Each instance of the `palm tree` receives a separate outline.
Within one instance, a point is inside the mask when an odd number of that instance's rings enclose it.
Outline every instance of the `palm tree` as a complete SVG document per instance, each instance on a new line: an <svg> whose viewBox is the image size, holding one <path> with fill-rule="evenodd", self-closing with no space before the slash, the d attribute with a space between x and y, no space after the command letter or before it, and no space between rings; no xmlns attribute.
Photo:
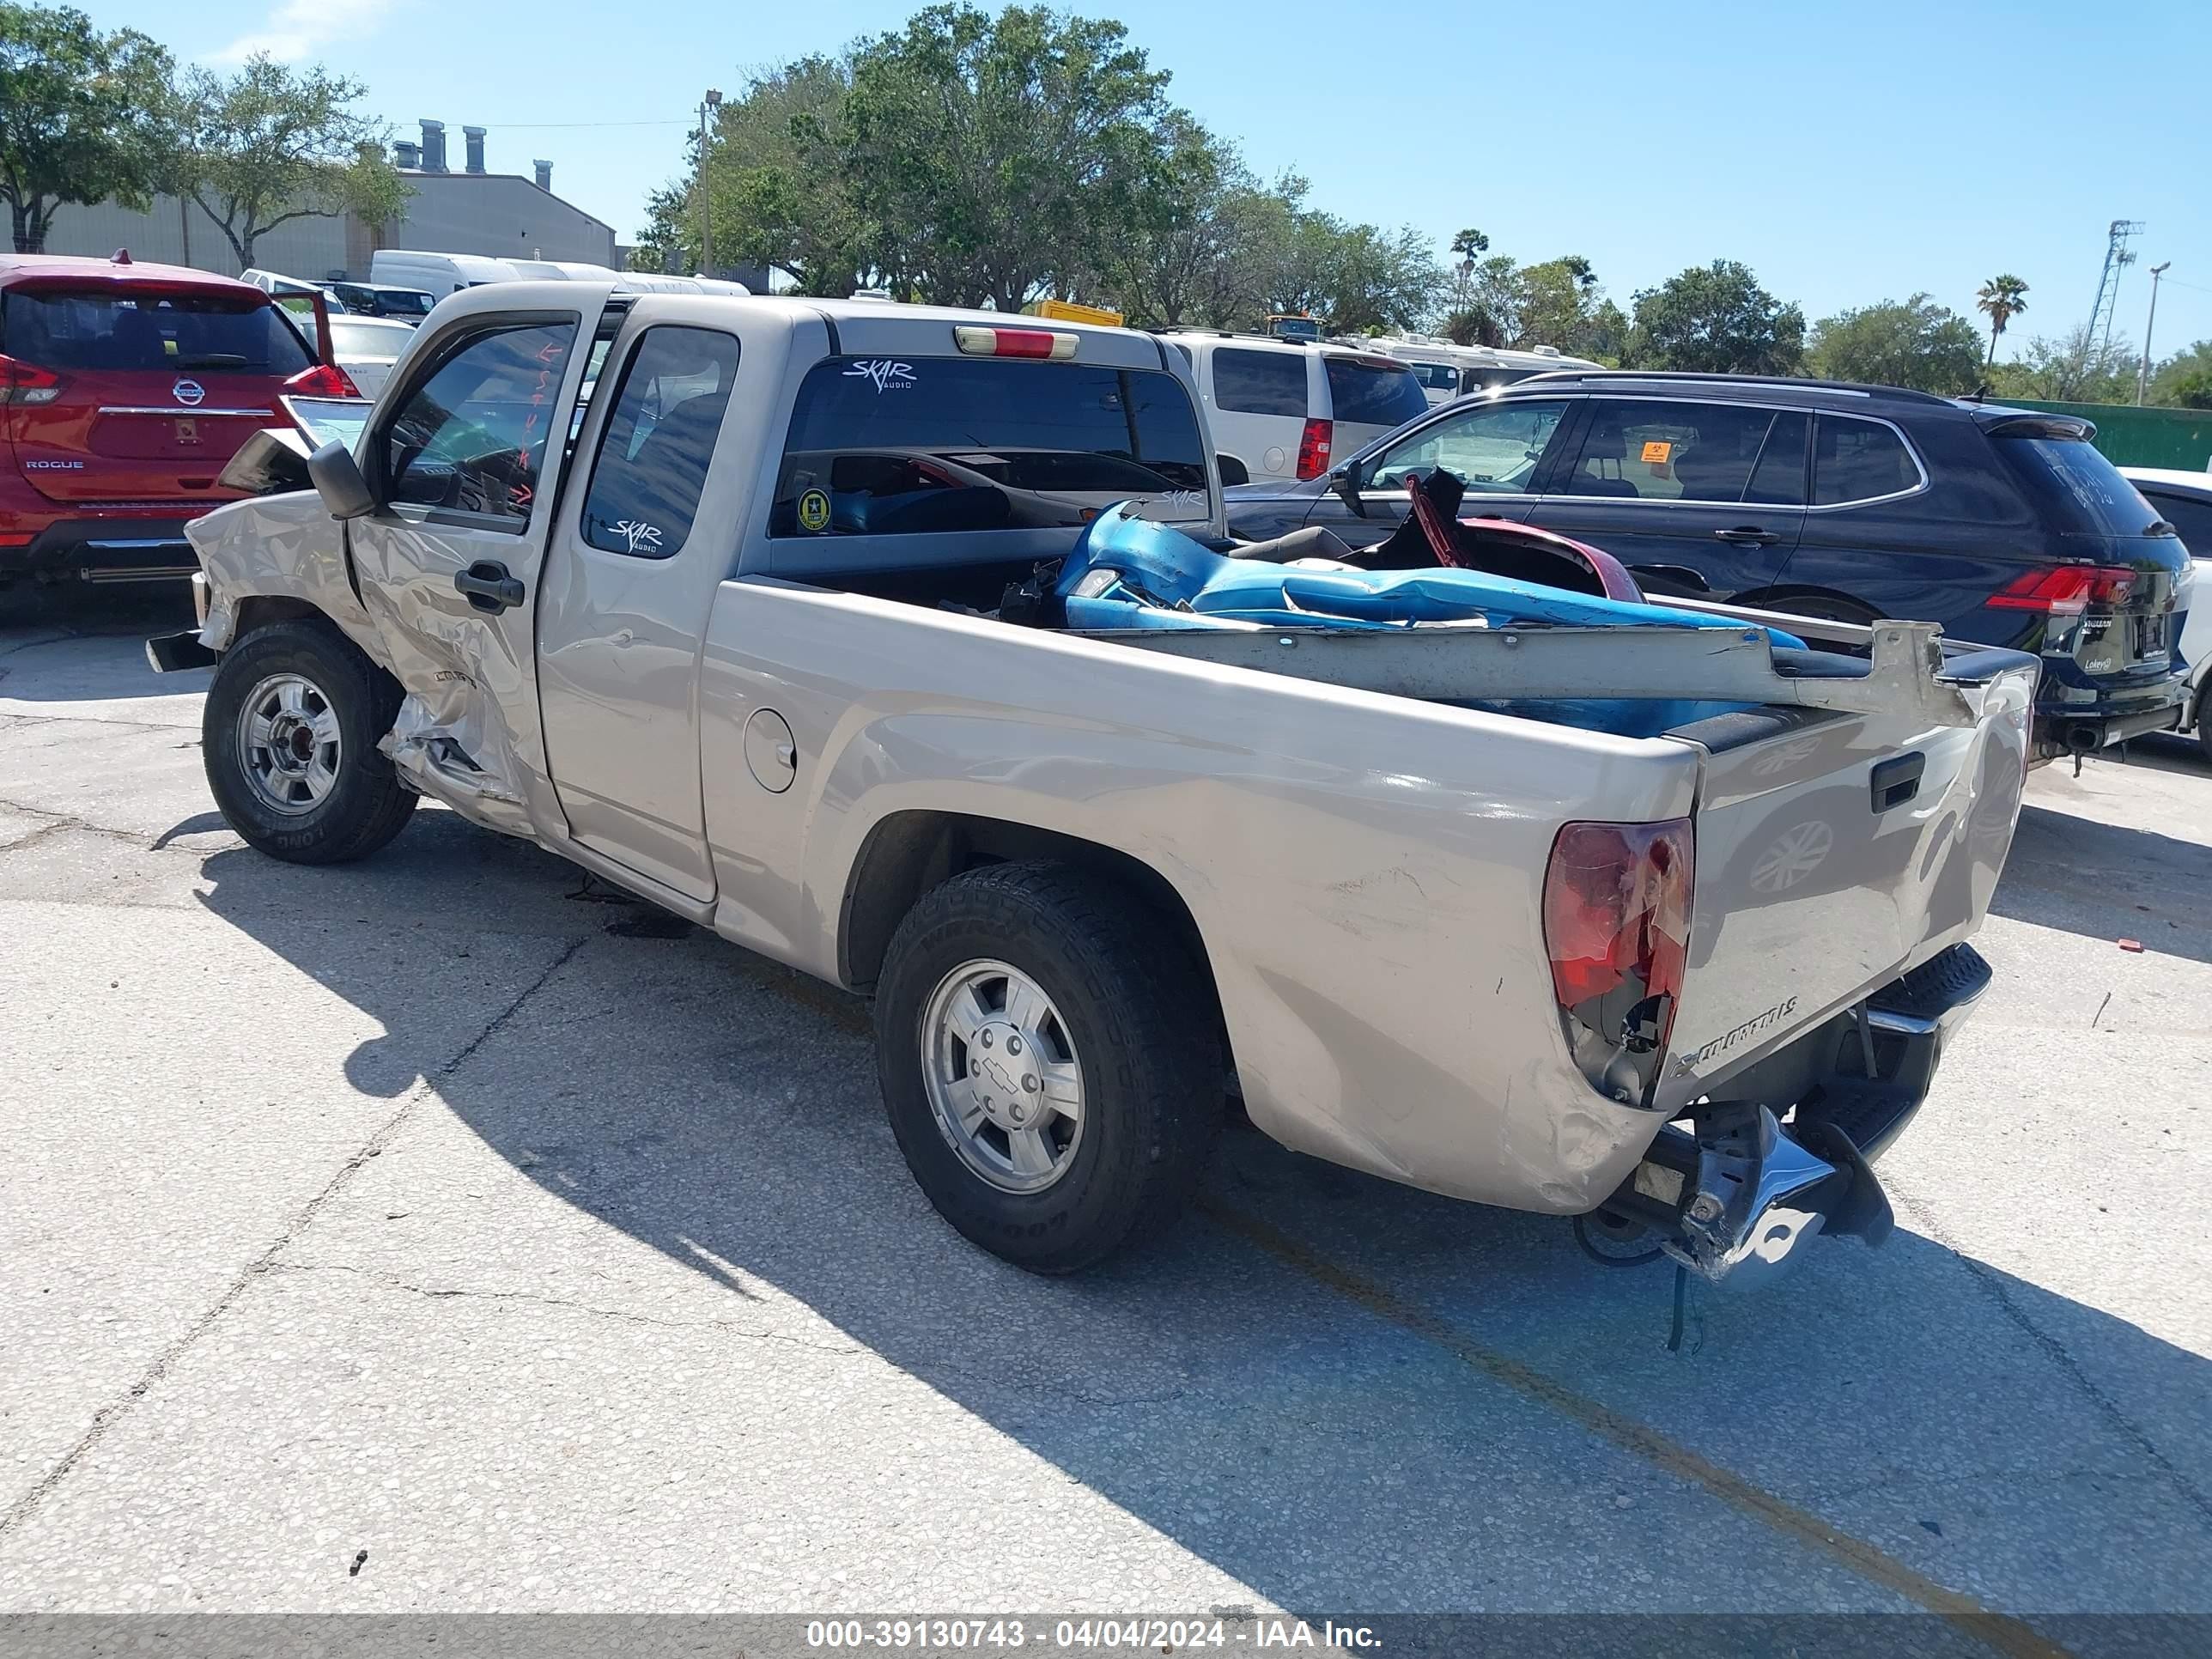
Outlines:
<svg viewBox="0 0 2212 1659"><path fill-rule="evenodd" d="M2029 286L2015 275L2000 275L1986 281L1978 291L1977 305L1990 319L1990 344L1984 368L1993 365L1998 340L2011 319L2027 309L2024 296Z"/></svg>

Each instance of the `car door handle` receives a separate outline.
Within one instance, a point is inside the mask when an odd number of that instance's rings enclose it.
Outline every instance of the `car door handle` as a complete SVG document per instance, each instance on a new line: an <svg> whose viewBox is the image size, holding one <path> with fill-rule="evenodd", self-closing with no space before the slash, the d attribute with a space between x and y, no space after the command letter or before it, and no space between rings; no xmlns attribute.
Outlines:
<svg viewBox="0 0 2212 1659"><path fill-rule="evenodd" d="M1735 544L1766 546L1777 544L1782 538L1777 533L1753 525L1717 529L1713 533L1716 538Z"/></svg>
<svg viewBox="0 0 2212 1659"><path fill-rule="evenodd" d="M471 605L479 611L494 613L520 605L525 600L525 587L520 580L511 576L504 565L495 561L478 561L453 576L453 587L468 598Z"/></svg>

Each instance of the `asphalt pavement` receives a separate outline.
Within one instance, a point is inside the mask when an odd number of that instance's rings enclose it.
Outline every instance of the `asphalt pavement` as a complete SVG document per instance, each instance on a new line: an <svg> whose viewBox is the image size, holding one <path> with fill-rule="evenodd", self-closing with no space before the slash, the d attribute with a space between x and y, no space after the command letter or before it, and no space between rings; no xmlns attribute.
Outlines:
<svg viewBox="0 0 2212 1659"><path fill-rule="evenodd" d="M1997 982L1948 1055L1929 1105L1881 1167L1901 1224L1886 1249L1825 1241L1781 1286L1747 1297L1692 1288L1673 1350L1671 1269L1597 1267L1560 1221L1463 1206L1316 1164L1233 1129L1188 1220L1100 1273L1043 1281L980 1254L939 1222L908 1180L878 1103L863 1005L624 900L554 858L428 806L385 853L346 869L297 870L246 850L214 814L200 769L201 676L151 676L138 639L182 621L170 599L98 594L0 624L0 1613L915 1612L1929 1612L2014 1653L2078 1650L2064 1614L2212 1611L2212 766L2178 743L2037 776L1982 948Z"/></svg>

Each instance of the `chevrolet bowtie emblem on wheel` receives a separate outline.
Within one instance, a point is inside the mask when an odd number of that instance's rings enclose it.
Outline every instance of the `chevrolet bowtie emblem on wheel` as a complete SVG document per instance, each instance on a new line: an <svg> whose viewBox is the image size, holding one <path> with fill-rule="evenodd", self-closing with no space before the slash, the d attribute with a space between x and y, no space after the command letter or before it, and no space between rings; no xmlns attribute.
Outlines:
<svg viewBox="0 0 2212 1659"><path fill-rule="evenodd" d="M188 379L179 379L172 387L173 395L177 402L186 406L197 406L204 401L205 395L204 388L197 381Z"/></svg>

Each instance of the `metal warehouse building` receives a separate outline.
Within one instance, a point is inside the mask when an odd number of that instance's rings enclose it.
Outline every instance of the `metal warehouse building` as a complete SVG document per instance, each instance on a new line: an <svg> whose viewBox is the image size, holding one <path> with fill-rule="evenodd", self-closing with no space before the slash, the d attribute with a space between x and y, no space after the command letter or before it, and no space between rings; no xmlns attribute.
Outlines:
<svg viewBox="0 0 2212 1659"><path fill-rule="evenodd" d="M295 219L258 238L255 261L260 267L308 279L368 279L372 253L380 247L620 265L614 228L551 193L551 162L535 161L534 177L489 172L485 166L486 129L465 127L465 161L461 172L447 168L444 123L424 119L421 141L396 143L393 158L413 193L398 221L374 228L350 215ZM236 275L240 267L219 226L198 206L173 196L161 196L143 214L108 202L88 207L65 205L56 215L45 246L47 252L102 257L125 246L137 258Z"/></svg>

